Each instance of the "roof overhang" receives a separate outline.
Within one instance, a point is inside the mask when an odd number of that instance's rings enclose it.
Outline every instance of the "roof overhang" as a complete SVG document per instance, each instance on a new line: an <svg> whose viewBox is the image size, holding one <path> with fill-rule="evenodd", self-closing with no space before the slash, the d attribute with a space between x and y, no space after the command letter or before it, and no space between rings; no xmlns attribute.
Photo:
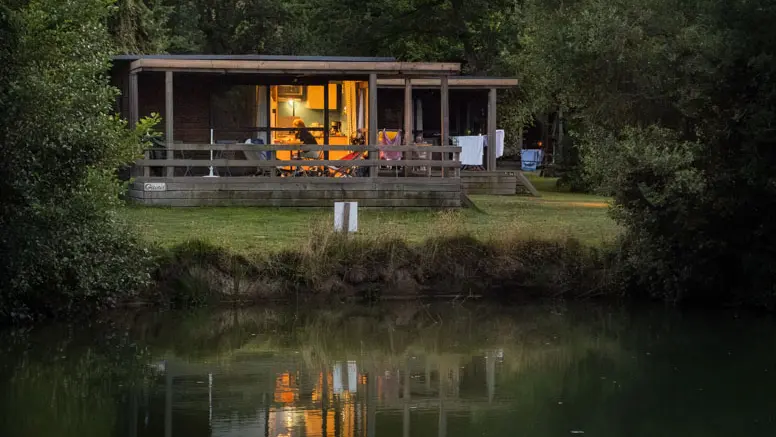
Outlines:
<svg viewBox="0 0 776 437"><path fill-rule="evenodd" d="M130 65L130 71L134 73L146 71L165 71L199 73L240 74L315 75L340 76L367 75L373 73L383 77L388 76L399 77L416 76L420 77L454 75L459 73L461 66L457 63L431 63L380 61L310 60L236 60L177 58L148 58L135 59Z"/></svg>
<svg viewBox="0 0 776 437"><path fill-rule="evenodd" d="M140 59L167 59L190 60L235 60L258 61L337 61L360 62L394 62L397 60L392 57L364 57L342 56L303 56L281 55L266 55L246 54L230 55L208 54L157 54L153 55L125 54L112 56L114 61L134 61Z"/></svg>
<svg viewBox="0 0 776 437"><path fill-rule="evenodd" d="M467 77L465 76L453 76L448 79L448 87L458 89L479 89L502 88L512 88L518 86L518 79L514 78ZM437 89L441 88L441 79L437 78L418 78L411 80L412 87L416 88ZM379 88L404 88L404 79L386 78L379 78L377 82Z"/></svg>

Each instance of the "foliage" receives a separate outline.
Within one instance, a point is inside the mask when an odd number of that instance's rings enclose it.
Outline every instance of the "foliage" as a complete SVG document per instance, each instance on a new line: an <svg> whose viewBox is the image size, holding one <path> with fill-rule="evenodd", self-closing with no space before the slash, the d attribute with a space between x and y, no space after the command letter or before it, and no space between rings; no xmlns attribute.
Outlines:
<svg viewBox="0 0 776 437"><path fill-rule="evenodd" d="M140 139L159 119L147 119L135 130L127 130L125 124L110 114L117 91L108 85L106 73L112 48L106 25L110 3L103 0L33 0L16 9L3 9L3 19L11 23L3 37L11 43L3 47L11 61L0 72L0 155L0 229L0 318L26 318L88 310L109 305L129 295L148 279L147 254L107 208L116 205L119 188L114 169L139 155L142 145Z"/></svg>
<svg viewBox="0 0 776 437"><path fill-rule="evenodd" d="M116 0L114 13L109 17L109 27L119 53L128 54L156 54L165 52L169 44L169 31L167 27L167 22L170 12L169 8L163 6L159 0Z"/></svg>
<svg viewBox="0 0 776 437"><path fill-rule="evenodd" d="M255 53L284 55L304 54L308 46L308 24L304 14L307 8L306 3L302 0L287 1L279 0L254 1L230 0L204 1L200 0L160 0L168 10L170 32L169 51L176 53L249 54Z"/></svg>
<svg viewBox="0 0 776 437"><path fill-rule="evenodd" d="M663 0L648 2L648 9L640 2L618 2L614 8L590 8L585 11L598 15L585 21L587 30L576 30L586 43L567 47L568 66L581 83L569 86L580 115L587 119L583 158L588 176L615 196L615 218L627 228L623 243L623 268L637 288L672 301L744 303L772 307L776 302L773 279L776 275L776 255L772 249L776 235L776 226L770 218L776 213L776 179L772 106L776 103L774 32L768 21L776 17L776 7L765 1L722 3L711 1L688 4ZM604 29L591 28L593 22L603 23Z"/></svg>

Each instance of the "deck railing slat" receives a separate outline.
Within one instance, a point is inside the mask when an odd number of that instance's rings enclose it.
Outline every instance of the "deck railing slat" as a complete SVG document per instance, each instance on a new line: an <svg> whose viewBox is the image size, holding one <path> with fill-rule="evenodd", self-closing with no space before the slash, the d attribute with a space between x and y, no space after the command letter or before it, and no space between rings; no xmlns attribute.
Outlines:
<svg viewBox="0 0 776 437"><path fill-rule="evenodd" d="M408 170L413 167L423 169L426 176L432 177L431 169L435 168L442 171L433 174L437 177L459 177L461 147L451 146L437 146L420 144L399 146L329 145L291 145L287 144L259 145L242 143L224 144L174 144L146 149L144 158L136 160L135 165L143 168L143 175L148 177L150 168L166 167L170 169L184 167L188 169L205 167L226 168L285 169L338 168L351 168L360 167L371 168L390 167L398 170ZM401 152L402 156L410 159L391 160L358 158L350 160L336 159L329 160L321 159L277 159L276 151L297 152L320 152L322 158L323 152L332 151L369 152L375 156L380 152ZM220 155L211 160L206 154L197 159L184 154L179 158L175 158L173 151L204 152L270 152L267 159L235 159L234 155L226 157ZM410 175L405 171L397 171L396 174ZM274 171L270 171L268 177L275 177ZM450 173L445 169L453 169Z"/></svg>

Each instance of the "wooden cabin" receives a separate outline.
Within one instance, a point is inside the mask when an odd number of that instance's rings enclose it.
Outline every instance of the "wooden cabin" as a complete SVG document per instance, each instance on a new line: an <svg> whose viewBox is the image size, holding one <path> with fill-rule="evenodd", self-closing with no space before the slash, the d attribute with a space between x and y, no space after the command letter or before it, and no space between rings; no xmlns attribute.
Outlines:
<svg viewBox="0 0 776 437"><path fill-rule="evenodd" d="M331 206L334 201L358 201L361 207L454 208L461 206L462 179L460 156L461 148L450 142L451 135L474 131L496 138L496 89L517 86L516 79L459 77L459 63L407 63L388 58L303 57L245 55L126 55L113 58L112 81L122 91L116 106L133 126L140 118L157 112L163 118L162 135L133 167L129 198L141 204L174 206L233 205L311 207ZM490 148L478 177L509 178L509 174L496 174L495 148Z"/></svg>

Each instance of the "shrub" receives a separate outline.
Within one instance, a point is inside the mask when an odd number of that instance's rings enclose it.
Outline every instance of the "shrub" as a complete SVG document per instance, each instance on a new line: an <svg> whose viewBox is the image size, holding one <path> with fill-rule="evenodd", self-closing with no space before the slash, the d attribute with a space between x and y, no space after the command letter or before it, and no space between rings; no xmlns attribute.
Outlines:
<svg viewBox="0 0 776 437"><path fill-rule="evenodd" d="M108 84L107 73L112 46L105 25L110 8L104 0L33 0L19 3L17 8L0 8L0 31L3 65L0 69L0 233L0 318L28 319L103 308L129 297L149 279L149 256L111 211L118 203L122 187L115 176L115 169L137 156L142 147L140 137L159 120L155 117L145 121L135 130L126 129L126 123L111 115L117 91Z"/></svg>

